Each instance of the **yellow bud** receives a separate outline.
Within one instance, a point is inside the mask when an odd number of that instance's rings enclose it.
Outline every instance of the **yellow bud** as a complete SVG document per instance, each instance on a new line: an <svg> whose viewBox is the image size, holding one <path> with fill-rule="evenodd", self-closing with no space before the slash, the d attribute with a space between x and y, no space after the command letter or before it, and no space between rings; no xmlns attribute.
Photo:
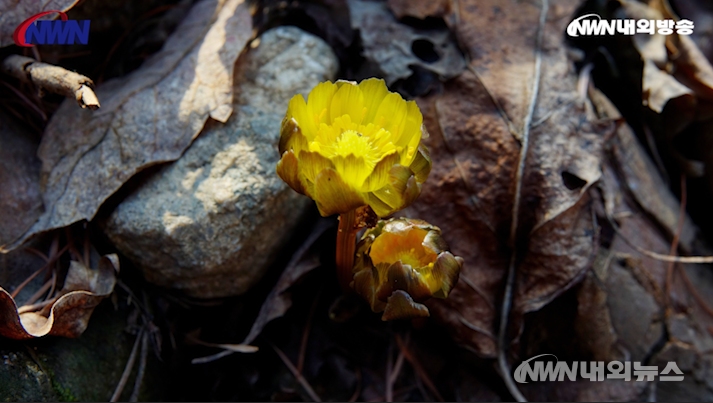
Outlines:
<svg viewBox="0 0 713 403"><path fill-rule="evenodd" d="M386 221L380 220L375 227L367 230L357 246L353 280L351 286L360 295L366 299L374 312L384 312L382 319L389 320L428 316L428 309L421 303L432 297L446 298L457 282L464 259L452 255L442 237L440 229L422 220L406 218L398 218Z"/></svg>

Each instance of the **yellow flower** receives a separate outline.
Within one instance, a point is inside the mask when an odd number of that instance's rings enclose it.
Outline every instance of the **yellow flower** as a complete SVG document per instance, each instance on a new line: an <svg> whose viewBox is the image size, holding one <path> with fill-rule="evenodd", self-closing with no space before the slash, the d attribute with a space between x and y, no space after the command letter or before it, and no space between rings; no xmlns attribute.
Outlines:
<svg viewBox="0 0 713 403"><path fill-rule="evenodd" d="M380 218L408 206L420 193L420 187L430 172L431 162L426 150L420 143L423 131L422 114L414 101L407 102L398 94L389 92L383 80L371 78L358 83L343 81L320 83L310 93L307 101L299 94L292 98L282 124L279 148L281 159L277 166L277 174L293 189L314 199L322 216L345 213L368 204Z"/></svg>
<svg viewBox="0 0 713 403"><path fill-rule="evenodd" d="M406 218L399 218L386 221L381 220L375 227L366 231L357 247L352 288L368 302L374 312L384 312L382 319L387 320L429 316L428 309L421 303L431 297L446 298L457 282L464 259L452 255L441 235L440 229L422 220Z"/></svg>

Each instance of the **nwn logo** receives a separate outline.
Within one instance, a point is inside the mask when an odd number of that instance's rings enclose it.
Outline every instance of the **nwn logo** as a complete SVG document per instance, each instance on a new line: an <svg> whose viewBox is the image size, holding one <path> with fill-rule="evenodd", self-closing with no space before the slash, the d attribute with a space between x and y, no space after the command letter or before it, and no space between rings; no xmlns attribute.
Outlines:
<svg viewBox="0 0 713 403"><path fill-rule="evenodd" d="M22 22L15 30L13 34L13 40L18 46L29 47L40 44L50 44L69 45L77 43L87 45L88 41L90 22L89 20L68 20L67 15L63 12L56 10L49 10L34 15ZM48 21L44 20L36 21L37 19L49 14L58 13L60 16L60 20Z"/></svg>

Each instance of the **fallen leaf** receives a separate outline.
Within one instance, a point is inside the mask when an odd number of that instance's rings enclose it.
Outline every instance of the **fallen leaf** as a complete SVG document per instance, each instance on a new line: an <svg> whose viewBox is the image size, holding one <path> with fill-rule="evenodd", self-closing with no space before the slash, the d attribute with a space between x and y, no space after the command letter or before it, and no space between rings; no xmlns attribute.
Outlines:
<svg viewBox="0 0 713 403"><path fill-rule="evenodd" d="M102 256L95 271L76 261L71 261L63 289L54 298L54 302L45 305L39 310L24 306L18 308L13 298L4 288L0 287L0 335L17 340L36 338L48 335L68 337L79 337L87 327L89 319L94 309L101 301L112 293L116 279L115 275L119 268L119 261L116 254Z"/></svg>
<svg viewBox="0 0 713 403"><path fill-rule="evenodd" d="M35 155L37 147L37 140L33 140L28 132L15 122L13 118L0 111L0 221L2 225L0 232L0 251L5 244L10 243L26 232L43 212L40 188L40 162Z"/></svg>
<svg viewBox="0 0 713 403"><path fill-rule="evenodd" d="M695 28L691 37L698 47L707 58L709 62L713 62L713 4L697 0L670 0L671 6L678 10L681 17L694 21Z"/></svg>
<svg viewBox="0 0 713 403"><path fill-rule="evenodd" d="M442 79L448 79L456 76L465 68L465 62L448 29L444 27L428 29L417 29L398 22L390 11L385 3L359 0L348 0L352 27L359 30L364 57L373 63L381 72L388 85L393 85L397 80L409 78L414 72L414 66L433 72Z"/></svg>
<svg viewBox="0 0 713 403"><path fill-rule="evenodd" d="M288 290L293 285L305 275L320 266L319 254L315 247L317 241L332 225L332 221L327 219L320 219L311 233L297 252L295 253L270 293L265 300L249 333L241 344L248 344L254 341L255 339L269 322L284 315L292 304L291 296Z"/></svg>
<svg viewBox="0 0 713 403"><path fill-rule="evenodd" d="M31 0L16 1L8 0L2 0L0 3L0 48L14 44L12 35L17 26L28 18L40 12L50 10L57 10L65 12L73 7L79 0L51 0L47 1Z"/></svg>
<svg viewBox="0 0 713 403"><path fill-rule="evenodd" d="M388 0L387 2L390 9L398 19L401 19L408 16L424 20L428 17L444 17L450 14L451 8L451 2L447 0L419 1L398 0Z"/></svg>
<svg viewBox="0 0 713 403"><path fill-rule="evenodd" d="M471 59L468 71L446 84L443 93L419 100L430 137L426 141L432 152L433 169L419 199L402 214L424 219L440 227L453 252L465 258L465 265L458 284L447 299L427 303L433 315L447 327L457 340L484 357L496 356L496 326L508 266L515 264L515 282L510 334L515 340L521 331L523 313L539 309L582 279L594 259L597 248L597 230L591 205L590 187L599 180L603 135L609 125L587 121L583 104L576 94L576 73L568 60L562 34L577 4L558 0L549 6L540 49L536 49L540 3L461 1L457 35ZM537 73L537 51L541 53L541 75ZM539 81L539 91L533 95L534 80ZM519 205L517 215L512 217L516 200ZM528 135L528 148L523 148L524 137ZM523 167L518 177L518 166L522 160ZM504 12L517 8L519 13Z"/></svg>
<svg viewBox="0 0 713 403"><path fill-rule="evenodd" d="M236 59L252 35L251 18L247 4L240 0L215 1L205 0L196 5L159 52L145 62L143 66L126 77L109 81L97 90L97 95L102 101L102 108L99 112L77 111L73 102L65 102L53 116L46 129L38 152L42 163L43 196L46 212L24 236L21 241L35 234L82 220L91 220L103 202L135 174L149 166L177 159L196 137L209 117L224 123L232 113L233 70Z"/></svg>

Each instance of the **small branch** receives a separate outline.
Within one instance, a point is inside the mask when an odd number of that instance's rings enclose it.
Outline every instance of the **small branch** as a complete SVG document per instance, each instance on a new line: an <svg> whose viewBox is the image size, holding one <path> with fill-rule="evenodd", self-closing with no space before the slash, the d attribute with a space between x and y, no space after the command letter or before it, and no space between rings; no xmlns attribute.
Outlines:
<svg viewBox="0 0 713 403"><path fill-rule="evenodd" d="M408 346L410 339L408 334L406 340L402 339L397 333L395 337L396 342L404 357L411 365L418 376L438 401L443 402L444 400L440 393L426 371L416 357L409 349Z"/></svg>
<svg viewBox="0 0 713 403"><path fill-rule="evenodd" d="M139 366L138 368L133 390L131 395L129 399L130 402L137 402L138 400L145 373L147 363L148 349L148 344L149 332L147 331L142 334L141 340L141 346Z"/></svg>
<svg viewBox="0 0 713 403"><path fill-rule="evenodd" d="M141 343L143 336L144 330L143 326L137 335L137 336L119 382L116 387L114 392L110 399L110 402L117 402L120 398L123 391L127 383L137 357L138 349Z"/></svg>
<svg viewBox="0 0 713 403"><path fill-rule="evenodd" d="M289 359L279 348L274 345L271 345L279 357L287 367L313 401L318 402L322 401L304 377L300 374L292 363Z"/></svg>
<svg viewBox="0 0 713 403"><path fill-rule="evenodd" d="M308 341L313 319L317 306L318 301L324 287L322 286L315 297L311 306L305 326L303 330L297 365L297 372L302 373L304 366Z"/></svg>
<svg viewBox="0 0 713 403"><path fill-rule="evenodd" d="M681 198L679 212L677 229L672 241L669 253L669 255L676 255L677 251L681 232L682 232L686 216L686 205L687 201L686 180L685 174L682 173L680 181L681 191ZM668 304L668 308L670 309L672 305L672 300L671 289L676 262L672 261L668 264L666 272L665 289L666 300Z"/></svg>
<svg viewBox="0 0 713 403"><path fill-rule="evenodd" d="M40 91L47 91L76 99L80 107L95 110L100 107L99 101L93 90L94 86L92 80L85 76L65 69L61 67L39 62L30 58L18 55L11 55L4 59L0 67L1 71L26 83L34 85Z"/></svg>

